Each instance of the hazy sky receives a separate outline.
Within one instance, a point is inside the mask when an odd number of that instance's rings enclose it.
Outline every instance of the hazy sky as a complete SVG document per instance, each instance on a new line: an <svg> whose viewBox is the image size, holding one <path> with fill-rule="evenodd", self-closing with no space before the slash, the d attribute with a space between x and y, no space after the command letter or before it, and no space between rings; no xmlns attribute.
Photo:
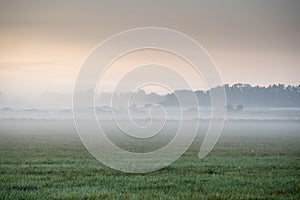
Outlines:
<svg viewBox="0 0 300 200"><path fill-rule="evenodd" d="M300 60L300 0L236 0L184 1L176 0L162 1L131 0L115 1L84 1L74 0L66 1L58 0L46 1L0 0L0 90L4 95L37 96L47 92L72 93L73 85L81 63L92 49L100 42L111 35L127 29L148 26L156 26L174 29L189 35L195 39L205 47L217 65L225 83L234 83L241 82L256 85L266 85L274 83L299 84Z"/></svg>

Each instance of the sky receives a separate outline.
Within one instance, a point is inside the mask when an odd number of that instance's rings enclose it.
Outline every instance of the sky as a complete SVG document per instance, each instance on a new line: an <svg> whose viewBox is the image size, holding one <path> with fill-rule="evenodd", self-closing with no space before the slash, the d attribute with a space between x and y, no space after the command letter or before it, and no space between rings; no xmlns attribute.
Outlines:
<svg viewBox="0 0 300 200"><path fill-rule="evenodd" d="M277 83L299 85L300 59L300 0L213 0L209 1L193 0L171 0L149 1L143 0L103 1L55 0L51 1L35 0L20 1L12 0L0 0L0 91L2 95L25 99L36 98L49 93L72 94L74 83L82 63L94 47L108 37L112 35L128 29L151 26L168 28L176 30L191 36L205 48L218 67L224 83L232 84L241 82L256 85L267 85Z"/></svg>

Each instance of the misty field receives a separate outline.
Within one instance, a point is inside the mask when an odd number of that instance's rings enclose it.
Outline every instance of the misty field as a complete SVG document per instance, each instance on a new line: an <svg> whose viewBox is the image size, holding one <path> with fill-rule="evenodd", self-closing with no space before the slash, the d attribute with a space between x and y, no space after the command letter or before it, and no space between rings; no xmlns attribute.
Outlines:
<svg viewBox="0 0 300 200"><path fill-rule="evenodd" d="M299 121L295 120L291 121L283 120L279 121L265 120L233 120L226 122L223 134L212 152L204 160L196 157L201 144L201 137L197 138L189 150L178 160L168 167L155 172L143 174L126 174L108 168L91 156L81 143L71 120L52 121L40 120L1 120L0 127L0 199L300 199L300 130ZM121 140L120 144L127 145L126 141ZM132 148L135 144L128 145Z"/></svg>

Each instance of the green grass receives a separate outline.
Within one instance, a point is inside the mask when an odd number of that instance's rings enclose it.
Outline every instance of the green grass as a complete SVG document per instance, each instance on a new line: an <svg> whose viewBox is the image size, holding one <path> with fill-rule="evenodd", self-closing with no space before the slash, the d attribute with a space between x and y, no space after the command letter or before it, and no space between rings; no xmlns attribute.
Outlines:
<svg viewBox="0 0 300 200"><path fill-rule="evenodd" d="M168 167L155 172L143 174L129 174L116 171L103 165L89 154L80 142L70 122L65 125L61 122L38 122L34 125L28 122L11 122L5 121L0 123L0 199L300 199L300 154L298 125L294 125L294 129L290 129L282 135L274 133L274 129L264 129L259 125L246 130L231 128L225 128L223 136L212 152L203 160L196 157L200 141L196 141L188 151L178 160ZM236 135L240 131L258 133L253 135ZM258 134L260 130L264 130L262 135ZM281 133L284 129L275 130Z"/></svg>

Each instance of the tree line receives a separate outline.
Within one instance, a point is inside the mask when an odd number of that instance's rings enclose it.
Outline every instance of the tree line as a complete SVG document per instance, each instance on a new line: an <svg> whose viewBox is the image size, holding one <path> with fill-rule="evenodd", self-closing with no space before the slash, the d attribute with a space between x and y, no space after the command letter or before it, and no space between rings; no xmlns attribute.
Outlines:
<svg viewBox="0 0 300 200"><path fill-rule="evenodd" d="M296 86L292 86L290 85L286 86L283 84L274 84L267 87L261 86L252 86L249 84L244 84L240 83L232 85L227 84L213 88L207 91L203 91L199 90L194 92L189 90L180 90L173 92L175 93L165 95L165 98L162 104L168 106L178 106L179 103L176 96L183 100L184 105L188 106L190 102L191 95L195 95L197 99L200 106L210 106L210 91L221 89L225 89L227 102L229 106L230 105L236 106L237 105L241 105L245 107L300 107L300 85Z"/></svg>

